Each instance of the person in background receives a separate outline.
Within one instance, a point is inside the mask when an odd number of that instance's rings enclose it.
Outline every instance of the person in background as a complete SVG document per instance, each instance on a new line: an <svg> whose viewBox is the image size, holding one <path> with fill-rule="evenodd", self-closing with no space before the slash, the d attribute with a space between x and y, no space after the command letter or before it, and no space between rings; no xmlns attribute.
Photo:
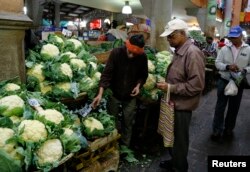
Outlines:
<svg viewBox="0 0 250 172"><path fill-rule="evenodd" d="M211 57L211 56L215 58L216 58L217 54L217 45L214 41L213 43L213 38L209 36L207 37L206 38L206 43L207 43L206 47L202 50L205 56L207 57Z"/></svg>
<svg viewBox="0 0 250 172"><path fill-rule="evenodd" d="M227 36L229 40L230 40L232 44L225 45L220 51L215 62L216 67L219 71L219 78L217 82L217 101L214 115L212 129L213 127L213 132L210 138L215 141L220 141L222 135L230 138L233 134L233 130L235 127L237 115L239 110L243 92L243 87L241 84L238 88L238 92L236 96L224 96L224 90L229 81L231 77L231 74L239 72L243 75L250 72L250 47L242 41L243 36L242 33L242 29L239 25L231 28ZM225 109L228 104L226 116L224 121L224 115Z"/></svg>
<svg viewBox="0 0 250 172"><path fill-rule="evenodd" d="M145 43L144 40L143 35L134 35L128 40L126 40L125 46L113 49L103 72L101 78L99 85L99 90L98 94L94 99L92 103L92 107L95 108L98 106L102 98L104 90L108 88L112 89L113 95L109 98L107 107L108 113L117 117L120 112L120 106L122 110L121 129L117 128L121 133L121 143L127 146L130 146L130 144L132 133L132 127L135 119L136 109L136 97L140 92L140 90L146 81L148 74L148 66L146 54L144 52L144 47Z"/></svg>
<svg viewBox="0 0 250 172"><path fill-rule="evenodd" d="M175 52L171 63L168 68L165 82L156 83L158 88L166 93L170 85L170 99L174 102L175 106L174 129L174 144L172 149L171 147L171 153L172 159L163 161L160 163L160 167L170 170L181 172L188 172L188 163L187 159L189 144L189 128L192 115L192 111L196 109L199 103L202 92L204 88L205 78L205 59L204 55L200 49L192 43L192 42L188 37L188 27L187 23L179 19L175 19L168 22L168 23L165 27L165 31L159 36L166 37L171 47L175 47Z"/></svg>

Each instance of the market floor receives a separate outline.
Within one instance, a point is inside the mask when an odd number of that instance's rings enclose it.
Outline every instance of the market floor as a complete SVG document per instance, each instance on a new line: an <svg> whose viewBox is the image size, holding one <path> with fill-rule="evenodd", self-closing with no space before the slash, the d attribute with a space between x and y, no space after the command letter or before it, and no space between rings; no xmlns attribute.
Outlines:
<svg viewBox="0 0 250 172"><path fill-rule="evenodd" d="M207 159L209 155L250 155L250 149L249 145L250 135L250 114L249 116L250 108L250 90L244 90L243 96L240 109L237 120L236 126L234 130L234 136L232 140L225 140L219 143L214 142L210 140L212 122L216 100L216 89L214 89L202 97L199 108L193 112L193 114L190 129L190 145L188 158L189 164L189 172L207 172ZM140 161L138 163L132 164L125 163L121 160L119 171L122 172L163 172L164 170L159 167L160 161L167 159L170 157L168 153L162 146L162 141L155 131L156 130L157 120L152 120L157 118L157 115L150 113L147 123L153 124L152 127L147 127L145 132L144 130L144 136L139 135L134 137L133 142L135 152L136 156ZM138 123L144 123L143 121Z"/></svg>

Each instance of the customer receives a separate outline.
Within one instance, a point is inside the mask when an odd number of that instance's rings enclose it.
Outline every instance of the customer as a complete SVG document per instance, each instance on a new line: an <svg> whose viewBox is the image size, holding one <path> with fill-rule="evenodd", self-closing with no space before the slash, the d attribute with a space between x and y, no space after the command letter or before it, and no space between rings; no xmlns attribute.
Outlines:
<svg viewBox="0 0 250 172"><path fill-rule="evenodd" d="M235 96L224 96L224 90L229 81L232 73L241 71L243 75L250 72L250 47L242 41L243 36L242 35L242 29L239 25L231 28L229 32L228 37L232 44L230 45L226 45L220 50L217 58L215 62L216 67L219 71L220 76L217 82L217 101L215 109L214 117L213 122L213 133L211 139L216 141L221 140L222 133L226 136L232 136L234 127L235 127L237 115L239 110L240 105L243 91L243 87L241 86L238 87L238 94ZM224 112L228 103L227 115L226 113L225 124L224 121Z"/></svg>
<svg viewBox="0 0 250 172"><path fill-rule="evenodd" d="M213 57L216 58L217 54L217 45L214 41L213 43L213 38L209 36L207 36L206 39L206 43L207 43L205 48L202 50L205 56L209 57Z"/></svg>
<svg viewBox="0 0 250 172"><path fill-rule="evenodd" d="M166 93L169 83L170 89L170 99L174 102L175 106L174 129L174 144L171 150L172 154L172 159L170 160L160 162L160 167L180 172L188 172L188 163L187 159L189 144L189 127L193 110L197 108L204 87L205 79L205 66L204 64L205 58L201 50L196 46L192 42L188 37L187 31L188 27L187 23L179 19L176 19L169 21L165 28L165 31L159 36L166 37L171 47L175 47L175 53L172 61L168 68L166 78L166 82L157 83L157 87Z"/></svg>
<svg viewBox="0 0 250 172"><path fill-rule="evenodd" d="M136 101L136 97L139 93L141 88L144 84L148 76L147 58L144 52L144 44L145 46L143 35L133 35L130 39L126 41L126 46L113 49L110 56L105 68L101 76L99 91L98 95L94 99L92 103L93 108L96 108L99 104L102 98L103 93L106 88L110 88L113 92L113 96L111 96L108 102L108 111L111 115L118 116L119 112L120 106L122 107L121 135L121 142L129 147L132 133L132 127L135 119Z"/></svg>

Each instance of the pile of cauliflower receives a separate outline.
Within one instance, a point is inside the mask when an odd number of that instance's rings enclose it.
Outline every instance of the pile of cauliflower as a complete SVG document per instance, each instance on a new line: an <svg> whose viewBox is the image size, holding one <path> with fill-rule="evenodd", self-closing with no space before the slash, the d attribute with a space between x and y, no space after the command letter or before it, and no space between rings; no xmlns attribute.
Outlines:
<svg viewBox="0 0 250 172"><path fill-rule="evenodd" d="M45 96L49 97L53 100L59 100L63 98L76 98L80 92L86 92L92 95L92 90L98 87L98 83L100 79L100 74L98 70L96 57L90 54L87 50L86 45L82 42L74 38L68 39L58 36L54 34L50 34L47 41L42 43L40 46L40 51L37 50L37 45L36 50L29 50L28 56L26 57L27 77L27 86L28 90L33 91L39 91ZM65 87L58 87L58 85L62 85L62 83L65 85L70 86L65 89ZM85 78L89 84L89 78L92 84L86 85ZM95 73L99 73L96 76Z"/></svg>
<svg viewBox="0 0 250 172"><path fill-rule="evenodd" d="M52 102L44 101L47 99L41 98L38 102L42 103L43 108L36 110L30 106L29 102L30 98L38 95L27 91L22 91L19 95L12 92L21 88L19 85L12 83L8 83L1 87L0 85L0 89L10 90L9 94L3 95L0 94L0 151L5 152L6 158L11 160L15 163L25 167L26 170L34 166L38 169L49 169L58 165L60 160L67 154L76 152L87 146L87 141L81 134L79 126L75 126L75 120L77 117L64 107L66 106L59 103L54 103L52 107Z"/></svg>

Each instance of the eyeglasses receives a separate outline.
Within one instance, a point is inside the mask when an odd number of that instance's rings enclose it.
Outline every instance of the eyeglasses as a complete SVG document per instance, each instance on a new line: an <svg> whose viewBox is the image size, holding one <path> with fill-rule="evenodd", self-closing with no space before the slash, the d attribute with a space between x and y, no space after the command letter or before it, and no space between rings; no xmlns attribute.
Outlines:
<svg viewBox="0 0 250 172"><path fill-rule="evenodd" d="M174 37L178 32L178 30L175 31L171 33L171 34L167 36L167 39L173 39Z"/></svg>

